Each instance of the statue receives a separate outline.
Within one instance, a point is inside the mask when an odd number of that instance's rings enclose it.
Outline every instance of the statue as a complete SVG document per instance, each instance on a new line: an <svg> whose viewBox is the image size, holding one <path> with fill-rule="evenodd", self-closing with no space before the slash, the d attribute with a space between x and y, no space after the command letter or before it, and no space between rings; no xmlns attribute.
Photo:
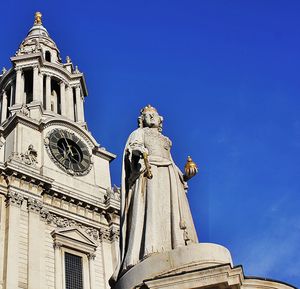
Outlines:
<svg viewBox="0 0 300 289"><path fill-rule="evenodd" d="M37 163L37 152L34 148L32 144L31 143L28 147L28 150L24 153L21 154L21 158L24 163L28 165L33 165L34 167Z"/></svg>
<svg viewBox="0 0 300 289"><path fill-rule="evenodd" d="M198 242L186 194L187 186L186 181L193 177L197 172L197 167L190 157L185 167L185 175L180 171L173 161L170 152L172 143L169 138L162 134L162 118L154 107L149 105L142 109L138 119L139 128L132 132L128 139L124 152L121 191L121 221L120 258L119 263L110 281L112 285L129 269L152 254L172 250L178 247Z"/></svg>

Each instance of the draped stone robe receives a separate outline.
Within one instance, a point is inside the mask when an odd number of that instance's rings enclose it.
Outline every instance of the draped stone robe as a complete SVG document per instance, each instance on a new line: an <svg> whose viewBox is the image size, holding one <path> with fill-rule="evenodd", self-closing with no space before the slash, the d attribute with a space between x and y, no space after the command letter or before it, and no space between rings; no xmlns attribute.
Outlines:
<svg viewBox="0 0 300 289"><path fill-rule="evenodd" d="M130 135L125 148L124 155L121 194L121 238L120 242L121 250L121 257L119 266L114 274L113 279L117 279L117 275L121 276L125 272L130 268L151 254L171 250L177 247L186 245L190 242L198 242L186 194L186 183L184 182L182 173L175 165L170 154L171 142L168 138L162 135L157 128L150 128L146 127L137 129ZM148 152L153 178L148 180L144 174L145 170L144 161L140 154L146 151Z"/></svg>

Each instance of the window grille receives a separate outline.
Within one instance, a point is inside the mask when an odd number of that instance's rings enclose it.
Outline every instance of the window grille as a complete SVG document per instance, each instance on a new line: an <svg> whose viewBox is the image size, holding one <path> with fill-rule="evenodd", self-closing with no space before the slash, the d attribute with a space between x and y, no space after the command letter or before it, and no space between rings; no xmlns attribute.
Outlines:
<svg viewBox="0 0 300 289"><path fill-rule="evenodd" d="M65 252L65 275L66 289L83 289L83 276L82 259L81 257L76 255Z"/></svg>

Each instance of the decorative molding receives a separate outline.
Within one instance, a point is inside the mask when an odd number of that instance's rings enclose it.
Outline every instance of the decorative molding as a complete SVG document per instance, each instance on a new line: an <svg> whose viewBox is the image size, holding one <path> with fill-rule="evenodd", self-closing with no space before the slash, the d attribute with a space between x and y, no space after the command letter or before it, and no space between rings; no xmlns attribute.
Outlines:
<svg viewBox="0 0 300 289"><path fill-rule="evenodd" d="M100 237L101 241L105 241L110 242L119 241L120 231L118 227L111 226L110 228L102 227L100 227Z"/></svg>
<svg viewBox="0 0 300 289"><path fill-rule="evenodd" d="M43 205L42 201L32 198L28 198L27 205L28 210L32 212L39 213L40 213L43 207Z"/></svg>
<svg viewBox="0 0 300 289"><path fill-rule="evenodd" d="M6 197L6 202L7 206L10 205L14 205L20 207L22 205L24 198L25 197L21 194L16 192L8 192L7 196Z"/></svg>
<svg viewBox="0 0 300 289"><path fill-rule="evenodd" d="M111 241L118 241L120 236L120 229L118 227L114 227L114 225L111 229L111 235L110 237Z"/></svg>
<svg viewBox="0 0 300 289"><path fill-rule="evenodd" d="M87 254L88 259L91 260L95 260L96 256L96 254L94 253L91 253Z"/></svg>
<svg viewBox="0 0 300 289"><path fill-rule="evenodd" d="M111 236L109 228L105 228L101 227L100 230L100 235L101 241L105 240L106 241L111 241Z"/></svg>
<svg viewBox="0 0 300 289"><path fill-rule="evenodd" d="M56 241L53 243L53 248L56 250L58 250L64 245L60 242Z"/></svg>
<svg viewBox="0 0 300 289"><path fill-rule="evenodd" d="M46 208L42 208L40 212L41 217L49 224L53 224L60 228L75 227L80 228L84 231L95 240L99 240L99 229L83 225L83 224L71 219L62 217L55 214L49 212Z"/></svg>
<svg viewBox="0 0 300 289"><path fill-rule="evenodd" d="M43 129L53 126L59 126L62 128L60 129L65 129L72 133L74 133L74 132L83 138L87 144L91 149L94 149L95 145L97 147L101 144L98 144L94 138L90 135L88 131L83 131L81 127L78 127L78 124L76 124L68 120L64 119L51 119L51 120L45 123L43 123ZM47 135L47 136L51 134L51 132L50 131ZM56 128L54 129L58 129L60 128Z"/></svg>

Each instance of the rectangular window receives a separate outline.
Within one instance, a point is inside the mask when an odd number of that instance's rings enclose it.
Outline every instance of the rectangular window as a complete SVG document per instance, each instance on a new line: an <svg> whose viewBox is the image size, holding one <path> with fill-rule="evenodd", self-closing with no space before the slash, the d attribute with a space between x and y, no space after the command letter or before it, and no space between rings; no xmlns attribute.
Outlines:
<svg viewBox="0 0 300 289"><path fill-rule="evenodd" d="M83 274L82 261L82 257L72 254L65 252L65 275L66 289L83 289Z"/></svg>

